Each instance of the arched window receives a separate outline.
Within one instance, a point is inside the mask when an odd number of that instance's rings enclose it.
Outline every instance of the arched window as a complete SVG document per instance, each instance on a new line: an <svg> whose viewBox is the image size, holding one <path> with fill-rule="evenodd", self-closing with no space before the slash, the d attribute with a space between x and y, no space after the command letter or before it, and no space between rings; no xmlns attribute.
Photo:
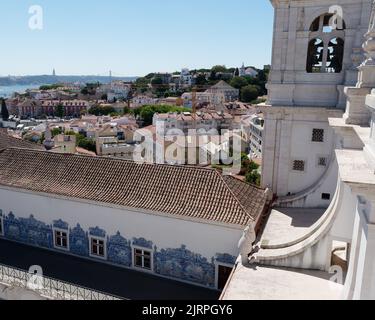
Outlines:
<svg viewBox="0 0 375 320"><path fill-rule="evenodd" d="M343 65L344 44L344 40L340 38L334 38L332 39L331 39L328 45L328 47L327 68L330 70L328 72L340 73L342 71Z"/></svg>
<svg viewBox="0 0 375 320"><path fill-rule="evenodd" d="M322 40L318 38L310 40L308 48L307 61L307 71L308 73L312 73L321 72L321 70L323 59L323 55L324 47L323 40Z"/></svg>
<svg viewBox="0 0 375 320"><path fill-rule="evenodd" d="M307 62L306 71L309 73L340 73L343 68L344 44L346 24L341 18L334 19L333 14L323 14L314 20L310 28L310 33L307 54Z"/></svg>

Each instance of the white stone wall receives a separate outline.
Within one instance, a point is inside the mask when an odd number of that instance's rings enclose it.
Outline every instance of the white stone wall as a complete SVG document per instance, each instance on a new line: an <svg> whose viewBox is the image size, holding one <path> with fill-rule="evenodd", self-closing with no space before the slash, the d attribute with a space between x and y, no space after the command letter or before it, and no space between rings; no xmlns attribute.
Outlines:
<svg viewBox="0 0 375 320"><path fill-rule="evenodd" d="M55 197L38 195L31 193L23 193L0 188L0 208L5 216L11 212L18 218L29 218L31 214L38 220L50 225L56 220L61 219L69 224L69 227L74 228L78 222L85 231L97 226L106 231L109 236L115 235L119 230L123 237L129 240L136 238L144 238L152 242L158 249L179 248L184 244L188 250L207 258L209 262L217 254L228 254L237 257L239 252L237 246L243 231L242 227L231 227L223 225L206 223L184 220L167 216L161 216L117 208L106 207L87 202L73 201Z"/></svg>
<svg viewBox="0 0 375 320"><path fill-rule="evenodd" d="M329 172L329 178L326 171L334 160L334 134L328 123L328 118L331 113L325 109L305 108L280 108L265 108L265 121L263 149L262 180L263 187L268 187L272 189L274 193L280 197L290 196L311 192L310 199L305 198L303 203L299 203L294 206L307 207L328 207L329 203L321 198L322 193L330 193L332 198L336 190L337 178L337 170L334 169ZM312 136L313 129L324 129L324 142L312 142ZM305 172L293 171L293 160L301 160L305 161ZM318 157L323 157L327 158L327 166L318 166ZM321 181L324 177L325 181Z"/></svg>
<svg viewBox="0 0 375 320"><path fill-rule="evenodd" d="M367 30L369 21L371 0L360 1L346 0L316 0L312 1L283 0L279 1L272 1L275 8L274 37L273 42L272 68L268 86L269 92L269 103L273 105L294 106L316 106L345 108L345 98L343 92L343 85L354 85L357 80L357 63L362 61L363 53L361 49L364 34ZM306 72L307 52L310 34L309 30L312 23L317 17L328 12L331 5L340 5L343 9L343 17L346 25L345 36L344 61L343 71L338 74L310 74Z"/></svg>
<svg viewBox="0 0 375 320"><path fill-rule="evenodd" d="M329 128L328 117L342 117L341 113L334 113L333 109L344 109L346 101L344 93L344 86L353 85L357 82L357 66L363 59L362 43L364 34L367 30L371 11L371 0L358 1L346 0L321 0L311 1L281 0L272 2L275 8L274 35L273 42L272 65L268 86L269 92L269 103L273 108L265 108L265 126L263 140L262 186L271 188L277 196L282 197L303 194L302 201L298 201L291 206L312 207L325 207L330 204L321 198L323 192L333 195L336 187L337 175L332 169L328 176L325 168L317 165L317 157L325 157L334 162L333 153L334 144L333 137L333 131ZM308 46L310 38L310 26L317 17L327 13L332 5L339 5L343 10L343 18L346 26L345 31L345 43L343 65L342 73L307 73L306 67ZM325 143L317 143L310 141L313 128L325 130ZM292 170L292 164L294 160L305 160L305 172L297 172Z"/></svg>
<svg viewBox="0 0 375 320"><path fill-rule="evenodd" d="M375 230L373 213L374 215L374 201L367 201L365 198L359 197L355 203L357 206L355 212L355 220L353 224L353 229L348 273L346 278L345 287L343 298L347 299L364 300L374 299L375 295L375 280L374 271L375 257L374 253L375 249Z"/></svg>

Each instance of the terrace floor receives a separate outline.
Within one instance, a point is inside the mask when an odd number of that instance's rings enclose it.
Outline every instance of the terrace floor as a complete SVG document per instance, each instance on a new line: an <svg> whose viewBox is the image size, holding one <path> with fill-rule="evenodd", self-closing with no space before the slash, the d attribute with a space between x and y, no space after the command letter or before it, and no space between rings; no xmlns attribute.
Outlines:
<svg viewBox="0 0 375 320"><path fill-rule="evenodd" d="M329 280L333 276L328 273L320 271L260 266L255 265L250 267L246 267L240 264L235 271L229 284L222 296L222 300L339 300L342 298L343 286Z"/></svg>
<svg viewBox="0 0 375 320"><path fill-rule="evenodd" d="M262 237L262 244L269 245L286 244L302 237L308 234L313 230L314 226L327 210L323 209L290 208L274 208L269 217L264 231Z"/></svg>

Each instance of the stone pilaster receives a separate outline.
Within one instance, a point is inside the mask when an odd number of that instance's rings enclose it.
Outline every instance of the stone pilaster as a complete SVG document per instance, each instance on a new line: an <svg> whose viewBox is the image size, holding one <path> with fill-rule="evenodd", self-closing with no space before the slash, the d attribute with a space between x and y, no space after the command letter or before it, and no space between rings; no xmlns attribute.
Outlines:
<svg viewBox="0 0 375 320"><path fill-rule="evenodd" d="M371 89L375 87L375 2L374 0L369 28L369 29L365 36L366 40L363 45L363 48L366 54L366 59L358 68L359 72L358 77L358 81L356 87L348 87L344 89L348 99L346 111L344 118L347 124L360 125L368 125L370 120L370 113L366 106L366 96L371 93Z"/></svg>
<svg viewBox="0 0 375 320"><path fill-rule="evenodd" d="M373 273L375 262L375 219L375 199L371 191L370 194L366 194L365 197L361 196L358 197L358 213L359 225L360 225L357 252L356 254L357 258L356 275L356 284L354 288L353 299L356 300L360 299L363 300L372 299L374 295L375 291L373 284Z"/></svg>

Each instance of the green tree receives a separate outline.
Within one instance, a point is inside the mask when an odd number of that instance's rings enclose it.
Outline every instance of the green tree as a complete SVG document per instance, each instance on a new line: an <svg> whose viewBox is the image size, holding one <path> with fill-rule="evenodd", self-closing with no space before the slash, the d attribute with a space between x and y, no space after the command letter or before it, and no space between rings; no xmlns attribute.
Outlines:
<svg viewBox="0 0 375 320"><path fill-rule="evenodd" d="M144 123L145 126L151 125L153 121L154 114L157 113L181 112L191 112L191 110L189 109L175 106L163 105L145 105L144 107L138 108L134 110L134 115L139 116Z"/></svg>
<svg viewBox="0 0 375 320"><path fill-rule="evenodd" d="M151 125L153 121L153 117L156 112L154 108L151 107L153 106L145 106L140 113L140 116L143 121L144 121L145 125Z"/></svg>
<svg viewBox="0 0 375 320"><path fill-rule="evenodd" d="M53 128L51 131L52 137L54 137L58 135L62 134L62 130L59 128Z"/></svg>
<svg viewBox="0 0 375 320"><path fill-rule="evenodd" d="M257 86L253 85L250 85L243 87L241 91L241 101L247 103L249 103L253 101L258 98L259 94L259 91Z"/></svg>
<svg viewBox="0 0 375 320"><path fill-rule="evenodd" d="M63 118L65 114L65 110L63 105L60 104L56 106L55 115L60 118Z"/></svg>
<svg viewBox="0 0 375 320"><path fill-rule="evenodd" d="M5 99L1 99L1 116L4 121L7 121L9 118L9 114L6 104Z"/></svg>
<svg viewBox="0 0 375 320"><path fill-rule="evenodd" d="M213 69L210 73L209 79L211 86L216 80L217 82L217 78L216 73Z"/></svg>
<svg viewBox="0 0 375 320"><path fill-rule="evenodd" d="M235 77L230 81L230 85L235 88L237 89L241 89L246 86L248 85L248 83L246 79L242 77Z"/></svg>
<svg viewBox="0 0 375 320"><path fill-rule="evenodd" d="M84 135L80 134L76 134L76 144L77 146L82 148L96 153L96 145L95 140L86 138Z"/></svg>
<svg viewBox="0 0 375 320"><path fill-rule="evenodd" d="M213 66L211 70L212 71L216 73L222 72L223 73L227 72L227 69L225 65L215 65L217 66Z"/></svg>
<svg viewBox="0 0 375 320"><path fill-rule="evenodd" d="M116 113L116 111L113 107L109 106L95 106L91 108L90 107L89 114L90 114L98 116L108 115Z"/></svg>
<svg viewBox="0 0 375 320"><path fill-rule="evenodd" d="M246 182L260 186L261 180L261 176L258 171L250 171L252 172L248 172L245 177Z"/></svg>
<svg viewBox="0 0 375 320"><path fill-rule="evenodd" d="M138 78L135 83L136 90L142 93L146 92L149 89L150 79L149 79L145 77L140 77L142 78Z"/></svg>
<svg viewBox="0 0 375 320"><path fill-rule="evenodd" d="M153 77L154 79L155 73L151 73L145 76L145 78L149 80L151 80Z"/></svg>
<svg viewBox="0 0 375 320"><path fill-rule="evenodd" d="M89 93L87 88L85 87L81 90L81 94L84 95L88 95Z"/></svg>
<svg viewBox="0 0 375 320"><path fill-rule="evenodd" d="M134 112L130 107L126 106L125 106L123 111L125 115L130 114L130 115L135 113Z"/></svg>
<svg viewBox="0 0 375 320"><path fill-rule="evenodd" d="M44 85L39 87L39 91L40 90L44 91L53 90L64 87L64 85L62 84L54 84L50 85Z"/></svg>
<svg viewBox="0 0 375 320"><path fill-rule="evenodd" d="M81 90L81 94L86 95L95 95L96 93L97 88L101 87L100 86L100 83L98 82L94 83L87 83L85 87Z"/></svg>
<svg viewBox="0 0 375 320"><path fill-rule="evenodd" d="M163 85L163 81L161 77L156 77L151 80L151 84L153 87L157 87Z"/></svg>
<svg viewBox="0 0 375 320"><path fill-rule="evenodd" d="M208 84L208 82L206 78L205 74L198 74L196 78L195 83L198 86L204 86Z"/></svg>
<svg viewBox="0 0 375 320"><path fill-rule="evenodd" d="M159 98L164 97L165 92L168 91L169 87L169 85L163 83L163 79L159 77L156 77L151 80L151 84L154 90L154 91Z"/></svg>

